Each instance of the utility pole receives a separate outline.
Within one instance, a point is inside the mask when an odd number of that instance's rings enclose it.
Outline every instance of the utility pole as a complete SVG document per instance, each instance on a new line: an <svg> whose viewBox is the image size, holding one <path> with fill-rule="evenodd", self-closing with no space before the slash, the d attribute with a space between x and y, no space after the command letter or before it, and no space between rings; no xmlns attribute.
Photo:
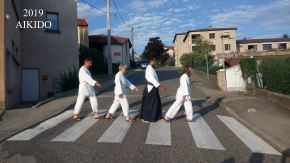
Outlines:
<svg viewBox="0 0 290 163"><path fill-rule="evenodd" d="M135 53L134 50L134 28L133 25L131 30L132 34L132 56L131 56L133 60L134 58Z"/></svg>
<svg viewBox="0 0 290 163"><path fill-rule="evenodd" d="M108 51L106 52L108 52L107 56L108 68L108 74L111 75L112 75L112 64L111 49L111 27L110 12L110 0L107 0L107 45Z"/></svg>
<svg viewBox="0 0 290 163"><path fill-rule="evenodd" d="M222 40L222 53L223 65L222 63L223 67L224 69L225 67L225 43L224 39L226 38L230 39L230 36L228 35L223 35L221 36Z"/></svg>

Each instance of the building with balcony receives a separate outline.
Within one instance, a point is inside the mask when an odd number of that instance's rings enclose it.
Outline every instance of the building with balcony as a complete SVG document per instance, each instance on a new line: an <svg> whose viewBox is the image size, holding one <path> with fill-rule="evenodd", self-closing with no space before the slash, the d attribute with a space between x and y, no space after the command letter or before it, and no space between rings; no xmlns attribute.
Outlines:
<svg viewBox="0 0 290 163"><path fill-rule="evenodd" d="M220 58L222 53L229 54L227 55L232 54L232 55L237 52L236 38L236 34L237 28L208 28L192 30L191 30L185 33L177 33L175 36L173 41L176 58L176 66L179 67L181 66L180 62L180 58L183 54L192 52L194 48L196 45L196 41L199 39L206 40L210 42L212 47L212 55L214 55L216 59Z"/></svg>
<svg viewBox="0 0 290 163"><path fill-rule="evenodd" d="M249 39L237 40L237 50L239 55L244 56L258 56L275 55L279 55L290 54L290 38L264 38L262 39Z"/></svg>

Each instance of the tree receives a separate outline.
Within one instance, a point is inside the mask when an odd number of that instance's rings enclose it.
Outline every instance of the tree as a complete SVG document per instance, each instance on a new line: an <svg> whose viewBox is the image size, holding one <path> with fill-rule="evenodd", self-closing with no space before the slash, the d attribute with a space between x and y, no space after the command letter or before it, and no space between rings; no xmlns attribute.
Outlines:
<svg viewBox="0 0 290 163"><path fill-rule="evenodd" d="M93 48L89 48L84 46L81 46L79 50L80 54L79 56L80 66L82 66L85 58L91 58L93 61L93 65L91 69L93 75L107 73L108 69L107 68L107 63L103 54L97 50Z"/></svg>
<svg viewBox="0 0 290 163"><path fill-rule="evenodd" d="M282 38L289 38L289 35L287 34L283 34Z"/></svg>
<svg viewBox="0 0 290 163"><path fill-rule="evenodd" d="M164 55L165 51L164 49L164 45L160 39L159 37L154 37L156 38L150 38L148 44L147 44L143 53L142 56L143 59L147 59L151 57L155 57L163 64L167 61L168 57L167 55Z"/></svg>

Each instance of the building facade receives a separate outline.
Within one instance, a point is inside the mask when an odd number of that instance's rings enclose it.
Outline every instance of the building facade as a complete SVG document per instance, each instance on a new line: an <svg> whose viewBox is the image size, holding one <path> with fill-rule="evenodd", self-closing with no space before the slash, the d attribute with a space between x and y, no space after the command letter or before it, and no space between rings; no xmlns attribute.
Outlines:
<svg viewBox="0 0 290 163"><path fill-rule="evenodd" d="M81 46L81 45L87 47L89 47L88 29L88 24L86 20L84 19L78 19L78 45Z"/></svg>
<svg viewBox="0 0 290 163"><path fill-rule="evenodd" d="M242 56L256 56L275 55L279 55L290 54L290 38L266 38L264 39L249 39L237 40L237 46L238 54Z"/></svg>
<svg viewBox="0 0 290 163"><path fill-rule="evenodd" d="M0 16L1 14L0 23L0 62L2 62L0 69L0 75L2 79L0 83L0 103L2 108L9 108L22 101L27 102L38 101L46 98L54 94L56 90L56 82L59 78L60 73L78 66L77 24L77 3L73 0L62 0L64 1L52 0L48 1L44 0L26 0L25 2L20 0L6 0L0 2ZM26 21L47 21L51 22L50 28L36 28L32 29L22 28L16 28L18 22L23 23ZM23 9L42 9L43 13L42 17L24 17Z"/></svg>
<svg viewBox="0 0 290 163"><path fill-rule="evenodd" d="M130 49L132 46L130 39L118 36L112 36L111 39L112 44L111 47L111 55L112 63L120 64L124 64L128 66L130 66ZM89 40L90 48L94 48L103 53L103 54L107 59L108 55L107 36L108 35L91 35L93 36L89 36Z"/></svg>
<svg viewBox="0 0 290 163"><path fill-rule="evenodd" d="M180 62L180 58L183 54L192 52L194 47L196 46L196 41L199 39L206 40L210 42L212 47L212 56L213 54L217 60L220 57L222 53L229 54L236 53L237 51L236 38L236 34L237 28L206 28L202 29L198 29L189 31L185 33L180 33L176 34L173 42L174 42L176 58L176 66L180 67L181 66Z"/></svg>

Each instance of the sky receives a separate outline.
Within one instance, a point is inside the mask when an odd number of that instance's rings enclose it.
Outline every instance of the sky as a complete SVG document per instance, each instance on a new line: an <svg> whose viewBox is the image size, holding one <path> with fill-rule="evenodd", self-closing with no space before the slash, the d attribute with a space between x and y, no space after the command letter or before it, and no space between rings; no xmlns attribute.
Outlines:
<svg viewBox="0 0 290 163"><path fill-rule="evenodd" d="M131 38L131 27L134 26L135 46L135 51L141 55L150 37L160 37L165 45L172 45L173 38L176 33L184 32L195 29L206 28L210 26L215 27L238 27L237 39L248 38L266 38L281 37L285 33L290 34L290 0L245 0L241 1L227 0L114 0L116 4L117 9L111 0L111 22L112 34L115 35ZM107 25L106 18L106 0L78 0L78 17L87 19L89 26L89 35L98 34L106 34L106 29Z"/></svg>

